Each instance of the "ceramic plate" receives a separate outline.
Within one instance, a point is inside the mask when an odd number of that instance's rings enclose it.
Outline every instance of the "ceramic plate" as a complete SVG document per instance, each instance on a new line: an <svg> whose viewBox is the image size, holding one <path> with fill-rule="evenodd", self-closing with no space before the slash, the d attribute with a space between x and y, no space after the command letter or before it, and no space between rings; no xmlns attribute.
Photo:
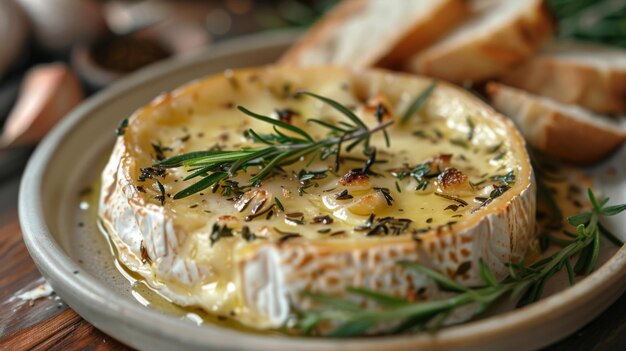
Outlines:
<svg viewBox="0 0 626 351"><path fill-rule="evenodd" d="M26 244L37 265L59 296L83 317L98 328L130 346L145 350L328 350L401 350L436 349L491 350L512 348L533 349L549 344L570 334L598 315L622 294L626 285L626 247L619 248L603 247L601 260L603 266L571 288L566 288L565 280L556 278L550 288L551 296L525 308L498 314L465 324L445 329L436 334L371 338L337 339L307 338L247 333L214 325L199 325L191 318L146 307L136 300L136 292L117 269L104 237L98 232L94 207L86 199L89 188L98 177L115 139L114 130L119 121L161 93L194 79L229 68L264 65L273 62L295 37L287 32L254 36L216 45L197 57L171 60L145 69L118 83L90 99L74 111L41 143L28 165L21 186L19 213ZM626 148L622 148L608 163L592 171L599 179L600 190L613 196L613 202L626 202ZM607 224L613 228L626 228L626 216L622 215ZM611 172L605 172L605 167L611 167Z"/></svg>

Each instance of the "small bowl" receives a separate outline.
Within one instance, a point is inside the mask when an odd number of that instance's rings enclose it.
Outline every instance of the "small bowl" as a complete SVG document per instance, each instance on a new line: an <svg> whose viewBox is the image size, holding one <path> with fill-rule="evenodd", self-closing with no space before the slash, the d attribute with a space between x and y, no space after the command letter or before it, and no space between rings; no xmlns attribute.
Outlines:
<svg viewBox="0 0 626 351"><path fill-rule="evenodd" d="M130 35L128 36L115 36L90 44L78 44L72 49L71 58L72 65L90 90L98 90L110 84L131 72L153 63L164 59L172 55L173 51L157 38L148 36Z"/></svg>

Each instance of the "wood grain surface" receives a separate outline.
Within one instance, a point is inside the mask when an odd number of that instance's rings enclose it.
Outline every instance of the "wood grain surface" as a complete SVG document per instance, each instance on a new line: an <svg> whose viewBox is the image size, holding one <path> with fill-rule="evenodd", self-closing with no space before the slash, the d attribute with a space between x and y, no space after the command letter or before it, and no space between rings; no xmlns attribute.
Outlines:
<svg viewBox="0 0 626 351"><path fill-rule="evenodd" d="M16 297L21 293L30 290L46 282L37 271L34 263L31 259L23 242L19 226L16 207L14 202L14 206L3 211L0 215L0 350L14 351L23 350L131 350L129 348L101 332L80 317L54 294L34 301L25 301ZM5 195L1 191L0 196Z"/></svg>
<svg viewBox="0 0 626 351"><path fill-rule="evenodd" d="M39 350L131 350L130 348L103 333L84 320L66 305L58 296L53 295L32 301L18 299L17 295L41 285L45 282L37 270L23 243L17 216L17 191L19 176L0 181L0 351ZM626 295L623 295L618 301L592 322L567 338L547 348L551 351L564 350L626 350Z"/></svg>

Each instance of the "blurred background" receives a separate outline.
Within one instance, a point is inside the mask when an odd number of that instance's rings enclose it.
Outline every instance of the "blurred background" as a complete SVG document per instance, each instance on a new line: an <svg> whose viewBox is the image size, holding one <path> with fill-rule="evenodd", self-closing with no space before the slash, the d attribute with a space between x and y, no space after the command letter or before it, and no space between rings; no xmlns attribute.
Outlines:
<svg viewBox="0 0 626 351"><path fill-rule="evenodd" d="M0 0L0 104L0 123L3 127L0 136L0 180L19 172L32 148L56 122L87 97L126 75L149 64L174 56L189 55L202 50L209 50L212 44L234 37L262 31L305 28L339 1L335 0L226 0L220 1L198 0ZM559 22L559 35L626 47L626 0L549 0L550 5Z"/></svg>
<svg viewBox="0 0 626 351"><path fill-rule="evenodd" d="M234 37L264 31L303 28L309 25L334 4L337 0L277 0L273 1L235 0L214 1L206 0L133 0L0 0L0 126L0 181L18 177L34 145L64 116L84 99L128 74L152 63L175 56L192 55L202 50L209 50L212 44ZM15 186L1 189L15 193Z"/></svg>

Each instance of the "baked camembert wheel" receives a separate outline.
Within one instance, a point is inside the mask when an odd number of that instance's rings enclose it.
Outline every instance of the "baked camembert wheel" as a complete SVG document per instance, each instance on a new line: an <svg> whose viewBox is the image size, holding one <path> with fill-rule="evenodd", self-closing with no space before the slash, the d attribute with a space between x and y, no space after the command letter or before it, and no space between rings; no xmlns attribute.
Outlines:
<svg viewBox="0 0 626 351"><path fill-rule="evenodd" d="M314 304L303 291L342 295L348 287L362 287L412 299L428 299L440 293L436 284L424 275L398 264L402 259L424 264L465 285L480 284L479 261L481 257L500 280L507 274L505 263L522 260L535 234L535 181L524 141L511 122L468 93L447 83L379 70L352 70L332 67L304 68L269 67L226 72L191 84L161 96L123 122L111 157L103 173L99 216L118 252L118 258L127 268L140 274L153 289L177 304L197 307L260 329L280 327L286 323L295 309L310 309Z"/></svg>

